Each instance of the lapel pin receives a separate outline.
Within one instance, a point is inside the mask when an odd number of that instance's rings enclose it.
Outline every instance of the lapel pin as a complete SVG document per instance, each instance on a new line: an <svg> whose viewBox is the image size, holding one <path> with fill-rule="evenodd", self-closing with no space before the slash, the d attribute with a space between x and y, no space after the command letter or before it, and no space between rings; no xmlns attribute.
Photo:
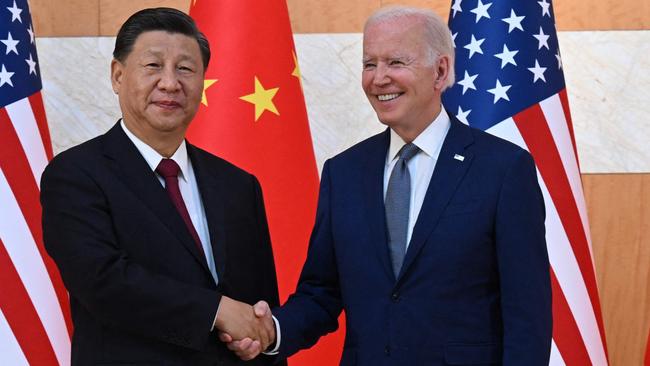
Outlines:
<svg viewBox="0 0 650 366"><path fill-rule="evenodd" d="M457 154L455 154L454 156L454 160L455 159L462 162L463 160L464 162L465 157L461 155Z"/></svg>

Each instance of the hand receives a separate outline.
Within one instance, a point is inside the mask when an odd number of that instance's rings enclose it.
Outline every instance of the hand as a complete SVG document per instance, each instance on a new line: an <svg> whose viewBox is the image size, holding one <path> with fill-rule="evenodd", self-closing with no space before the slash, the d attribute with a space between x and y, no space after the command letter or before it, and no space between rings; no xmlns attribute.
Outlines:
<svg viewBox="0 0 650 366"><path fill-rule="evenodd" d="M220 340L227 343L227 347L243 360L251 360L264 350L268 348L268 345L264 346L261 342L252 339L248 337L237 340L235 340L231 334L221 331L219 335ZM253 306L255 317L261 320L272 328L273 340L275 340L275 326L273 323L269 306L265 301L260 301Z"/></svg>
<svg viewBox="0 0 650 366"><path fill-rule="evenodd" d="M257 310L255 310L249 305L232 299L223 295L216 316L215 326L220 332L228 335L231 340L246 341L244 342L238 342L236 348L246 349L253 348L244 354L247 355L255 353L255 357L260 352L268 347L275 340L275 329L268 304L264 302L259 302L256 306ZM259 351L253 352L259 348Z"/></svg>

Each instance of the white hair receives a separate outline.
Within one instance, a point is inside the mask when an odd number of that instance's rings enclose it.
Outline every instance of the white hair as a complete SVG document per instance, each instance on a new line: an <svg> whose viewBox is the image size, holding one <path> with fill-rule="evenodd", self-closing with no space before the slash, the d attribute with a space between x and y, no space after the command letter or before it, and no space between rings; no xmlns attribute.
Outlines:
<svg viewBox="0 0 650 366"><path fill-rule="evenodd" d="M451 33L448 27L442 19L436 13L431 10L404 6L391 6L381 8L373 13L367 20L364 26L364 33L370 25L403 18L412 18L421 22L424 30L425 43L429 46L426 52L429 63L433 65L438 57L445 55L449 57L449 66L447 82L443 89L453 86L455 79L454 67L455 53Z"/></svg>

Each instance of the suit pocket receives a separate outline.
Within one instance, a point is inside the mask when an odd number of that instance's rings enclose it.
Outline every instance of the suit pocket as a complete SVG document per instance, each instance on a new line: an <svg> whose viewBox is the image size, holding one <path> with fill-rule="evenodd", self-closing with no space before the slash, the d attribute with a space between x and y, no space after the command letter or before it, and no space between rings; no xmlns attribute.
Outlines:
<svg viewBox="0 0 650 366"><path fill-rule="evenodd" d="M480 201L476 199L462 202L453 202L449 204L443 212L443 216L447 217L448 216L467 214L473 213L479 211L480 207Z"/></svg>
<svg viewBox="0 0 650 366"><path fill-rule="evenodd" d="M445 362L450 365L490 365L501 364L502 360L502 345L495 343L469 344L459 343L445 345L444 354Z"/></svg>

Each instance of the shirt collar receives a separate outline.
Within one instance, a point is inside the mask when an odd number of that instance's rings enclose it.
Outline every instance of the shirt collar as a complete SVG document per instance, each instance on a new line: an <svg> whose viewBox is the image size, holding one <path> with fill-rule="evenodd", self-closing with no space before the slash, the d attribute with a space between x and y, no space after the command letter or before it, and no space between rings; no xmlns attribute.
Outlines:
<svg viewBox="0 0 650 366"><path fill-rule="evenodd" d="M155 171L160 162L164 157L151 147L141 140L127 128L123 120L121 120L120 124L127 136L134 144L147 163L150 167L152 171ZM170 159L174 160L180 167L179 177L187 181L187 174L189 167L189 161L187 153L187 149L185 140L183 140L180 145Z"/></svg>
<svg viewBox="0 0 650 366"><path fill-rule="evenodd" d="M437 159L445 137L450 127L451 123L449 116L444 108L442 108L439 114L427 128L419 134L413 142L422 151L429 156ZM407 143L392 129L390 129L390 144L386 162L387 166L395 159L399 151Z"/></svg>

